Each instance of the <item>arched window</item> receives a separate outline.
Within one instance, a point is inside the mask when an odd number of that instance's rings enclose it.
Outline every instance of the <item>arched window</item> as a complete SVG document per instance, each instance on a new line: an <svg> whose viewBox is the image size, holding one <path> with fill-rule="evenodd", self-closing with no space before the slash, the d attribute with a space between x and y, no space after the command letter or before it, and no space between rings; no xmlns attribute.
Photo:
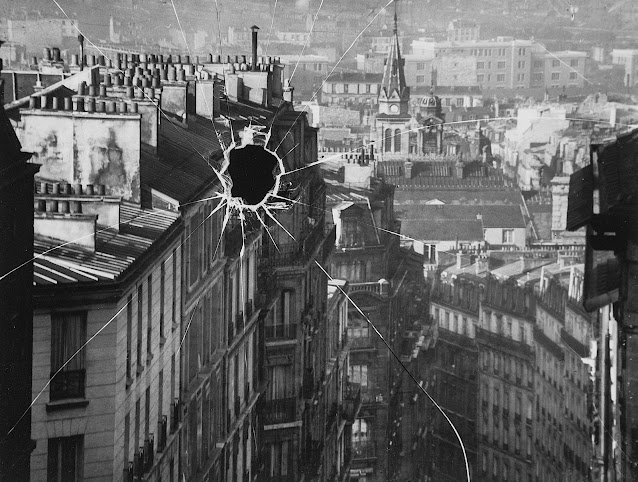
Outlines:
<svg viewBox="0 0 638 482"><path fill-rule="evenodd" d="M385 129L384 142L384 151L387 152L391 152L392 134L391 129Z"/></svg>
<svg viewBox="0 0 638 482"><path fill-rule="evenodd" d="M395 129L394 134L394 152L401 152L401 133L400 129Z"/></svg>

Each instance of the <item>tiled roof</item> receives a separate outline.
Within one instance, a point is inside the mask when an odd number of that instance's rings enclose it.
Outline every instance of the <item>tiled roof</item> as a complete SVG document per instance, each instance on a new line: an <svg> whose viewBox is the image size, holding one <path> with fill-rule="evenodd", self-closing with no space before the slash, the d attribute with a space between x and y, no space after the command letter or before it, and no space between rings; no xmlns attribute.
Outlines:
<svg viewBox="0 0 638 482"><path fill-rule="evenodd" d="M222 157L223 151L220 145L214 128L210 120L199 117L196 122L189 122L188 128L176 123L165 120L160 123L157 156L146 149L142 150L141 175L144 184L180 202L188 202L204 185L216 181L216 176L211 165ZM230 144L231 140L229 130L220 126L218 130L225 145Z"/></svg>
<svg viewBox="0 0 638 482"><path fill-rule="evenodd" d="M178 218L179 213L167 211L143 209L131 203L122 202L120 215L121 223L119 232L113 229L98 227L96 234L96 250L92 251L72 244L62 244L52 239L36 236L34 242L34 285L49 285L80 282L95 282L114 279L121 274L153 244Z"/></svg>

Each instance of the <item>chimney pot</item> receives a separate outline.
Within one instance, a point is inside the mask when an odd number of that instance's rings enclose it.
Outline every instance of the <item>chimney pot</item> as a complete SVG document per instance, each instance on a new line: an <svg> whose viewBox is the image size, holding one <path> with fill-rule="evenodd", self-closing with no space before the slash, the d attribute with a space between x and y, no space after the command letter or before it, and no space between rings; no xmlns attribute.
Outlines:
<svg viewBox="0 0 638 482"><path fill-rule="evenodd" d="M103 113L105 110L105 101L100 100L96 102L96 112L98 112Z"/></svg>
<svg viewBox="0 0 638 482"><path fill-rule="evenodd" d="M181 81L185 81L185 71L182 69L181 68L178 72L178 80Z"/></svg>
<svg viewBox="0 0 638 482"><path fill-rule="evenodd" d="M98 65L101 66L106 66L106 60L104 56L105 55L99 55L98 58Z"/></svg>
<svg viewBox="0 0 638 482"><path fill-rule="evenodd" d="M210 52L207 56L207 63L213 63L213 56Z"/></svg>
<svg viewBox="0 0 638 482"><path fill-rule="evenodd" d="M32 63L33 65L37 65L38 63L38 59L35 55L33 58L32 56Z"/></svg>
<svg viewBox="0 0 638 482"><path fill-rule="evenodd" d="M98 185L97 186L97 192L98 194L103 196L106 195L106 185L102 184Z"/></svg>
<svg viewBox="0 0 638 482"><path fill-rule="evenodd" d="M87 56L87 65L90 67L94 66L96 60L95 55L91 54Z"/></svg>
<svg viewBox="0 0 638 482"><path fill-rule="evenodd" d="M58 204L58 212L61 213L69 213L69 201L65 201L59 201Z"/></svg>
<svg viewBox="0 0 638 482"><path fill-rule="evenodd" d="M46 61L50 61L51 59L51 49L46 47L43 50L43 60Z"/></svg>
<svg viewBox="0 0 638 482"><path fill-rule="evenodd" d="M108 86L112 85L111 84L111 78L110 74L106 73L103 76L103 85Z"/></svg>
<svg viewBox="0 0 638 482"><path fill-rule="evenodd" d="M155 76L152 79L151 83L151 87L155 88L159 88L161 84L159 77Z"/></svg>
<svg viewBox="0 0 638 482"><path fill-rule="evenodd" d="M183 62L181 63L188 64L190 63L190 57L189 55L185 55L183 58Z"/></svg>
<svg viewBox="0 0 638 482"><path fill-rule="evenodd" d="M88 97L90 98L86 99L86 112L94 112L95 110L95 98L93 97Z"/></svg>
<svg viewBox="0 0 638 482"><path fill-rule="evenodd" d="M59 108L59 98L57 97L53 97L52 100L52 109L54 110L58 110Z"/></svg>
<svg viewBox="0 0 638 482"><path fill-rule="evenodd" d="M64 100L64 109L65 111L69 111L72 110L72 99L69 97L65 97Z"/></svg>
<svg viewBox="0 0 638 482"><path fill-rule="evenodd" d="M82 195L83 191L82 185L79 183L77 183L73 185L73 193L76 195Z"/></svg>
<svg viewBox="0 0 638 482"><path fill-rule="evenodd" d="M86 83L83 81L79 83L78 88L78 95L85 95Z"/></svg>
<svg viewBox="0 0 638 482"><path fill-rule="evenodd" d="M118 112L121 113L126 113L127 111L127 106L126 102L122 100L122 101L119 102L118 107Z"/></svg>
<svg viewBox="0 0 638 482"><path fill-rule="evenodd" d="M135 98L142 99L145 97L145 88L143 87L138 87L135 92Z"/></svg>
<svg viewBox="0 0 638 482"><path fill-rule="evenodd" d="M99 89L99 96L102 97L106 97L107 88L106 85L102 84L100 84Z"/></svg>
<svg viewBox="0 0 638 482"><path fill-rule="evenodd" d="M42 199L38 200L37 201L37 210L40 212L46 212L46 200Z"/></svg>
<svg viewBox="0 0 638 482"><path fill-rule="evenodd" d="M29 100L29 108L31 109L35 109L37 104L37 102L36 97L32 96L31 96Z"/></svg>
<svg viewBox="0 0 638 482"><path fill-rule="evenodd" d="M86 194L89 195L94 195L94 191L93 186L92 184L87 184L86 187Z"/></svg>
<svg viewBox="0 0 638 482"><path fill-rule="evenodd" d="M48 100L46 95L42 95L40 98L40 105L41 109L46 109Z"/></svg>
<svg viewBox="0 0 638 482"><path fill-rule="evenodd" d="M174 67L170 67L168 71L168 81L173 82L177 81L176 80L176 71Z"/></svg>
<svg viewBox="0 0 638 482"><path fill-rule="evenodd" d="M81 201L75 200L76 201L71 201L70 206L70 211L73 213L81 214L82 212L82 205Z"/></svg>
<svg viewBox="0 0 638 482"><path fill-rule="evenodd" d="M110 100L106 102L106 105L107 113L115 113L116 111L116 102L112 100Z"/></svg>
<svg viewBox="0 0 638 482"><path fill-rule="evenodd" d="M90 85L88 88L88 95L94 97L96 94L96 89L95 85Z"/></svg>
<svg viewBox="0 0 638 482"><path fill-rule="evenodd" d="M53 61L58 62L62 61L61 60L60 55L60 49L56 47L52 48L52 53Z"/></svg>
<svg viewBox="0 0 638 482"><path fill-rule="evenodd" d="M52 193L53 195L57 195L60 194L60 185L58 182L54 182L53 184L52 182Z"/></svg>
<svg viewBox="0 0 638 482"><path fill-rule="evenodd" d="M132 86L128 86L127 89L127 97L130 98L134 98L135 93L134 95L135 88Z"/></svg>

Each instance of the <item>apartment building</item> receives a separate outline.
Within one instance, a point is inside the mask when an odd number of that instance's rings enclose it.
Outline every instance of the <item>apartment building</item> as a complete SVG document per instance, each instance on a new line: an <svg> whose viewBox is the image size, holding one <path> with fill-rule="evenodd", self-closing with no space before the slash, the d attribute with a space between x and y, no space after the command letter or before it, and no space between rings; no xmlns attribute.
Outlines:
<svg viewBox="0 0 638 482"><path fill-rule="evenodd" d="M624 85L628 87L633 87L636 85L638 77L638 49L613 49L611 53L612 55L612 63L615 64L624 66L625 70L624 75Z"/></svg>
<svg viewBox="0 0 638 482"><path fill-rule="evenodd" d="M445 410L459 432L465 446L471 474L476 477L478 473L478 427L479 362L477 340L479 327L480 290L478 285L461 279L453 284L445 284L436 279L430 293L430 314L436 335L435 343L430 347L434 358L432 372L428 378L430 386L437 390L432 395ZM424 422L431 430L424 429L426 440L424 444L429 455L424 471L433 480L462 480L465 476L465 465L462 451L457 437L450 427L448 421L431 405L429 411L430 418Z"/></svg>
<svg viewBox="0 0 638 482"><path fill-rule="evenodd" d="M31 154L24 152L2 105L0 105L0 142L4 147L2 166L3 175L0 184L0 242L4 248L0 260L0 357L3 368L0 383L11 390L3 389L0 393L0 404L3 408L0 420L0 430L3 435L0 444L0 478L8 480L28 480L30 471L30 453L33 448L31 433L31 416L32 352L29 348L33 342L32 322L33 314L33 268L31 261L33 254L33 215L32 211L33 179L39 168L36 164L27 163ZM5 84L0 79L0 99Z"/></svg>
<svg viewBox="0 0 638 482"><path fill-rule="evenodd" d="M542 480L583 480L590 477L594 442L588 429L594 420L592 413L596 404L591 397L593 386L588 359L592 356L589 346L596 336L591 318L582 307L582 274L576 265L564 271L530 266L525 276L503 278L504 272L517 273L516 263L506 264L492 275L487 265L481 268L478 263L465 269L450 269L448 274L435 280L431 294L430 312L437 327L438 337L435 346L435 369L429 380L438 392L440 402L461 434L470 455L476 447L475 458L470 457L472 477L478 480L526 480L538 478ZM430 471L443 470L436 480L457 480L463 476L458 470L460 451L451 432L434 417L428 422L436 438L448 433L450 451L435 458ZM456 377L434 376L439 365L449 372L451 367ZM441 456L456 457L456 463L437 464ZM456 340L447 360L445 356L448 339ZM477 300L475 309L470 314L465 307L472 300ZM474 420L465 414L475 414Z"/></svg>
<svg viewBox="0 0 638 482"><path fill-rule="evenodd" d="M336 229L336 247L330 262L331 276L349 281L348 336L350 351L349 381L361 386L361 409L352 427L352 457L350 477L356 480L390 480L401 471L400 455L403 442L400 432L393 429L400 416L402 370L375 331L373 325L398 353L402 339L402 330L414 324L407 314L412 302L405 287L411 282L418 282L421 261L413 262L408 254L399 251L398 226L393 215L393 188L373 176L372 156L367 152L354 160L344 157L335 171L324 165L324 177L328 185L328 205L332 223Z"/></svg>
<svg viewBox="0 0 638 482"><path fill-rule="evenodd" d="M280 480L331 476L339 459L338 474L346 474L354 406L334 417L331 410L358 396L343 380L347 369L347 344L327 327L327 316L340 323L338 333L345 332L343 285L328 304L327 278L323 270L334 244L334 231L324 229L325 188L316 168L304 168L317 160L316 129L309 128L306 116L291 109L293 88L283 83L281 63L236 57L225 62L211 55L196 60L151 54L120 54L106 67L102 62L10 105L18 136L44 170L36 181L35 296L32 437L38 442L31 458L32 479L71 480L102 478L121 480ZM264 227L249 211L226 222L225 208L219 206L220 193L227 194L213 168L220 170L233 137L277 151L287 172L294 171L278 194L291 203ZM318 430L318 419L309 413L316 399L335 423ZM273 126L268 146L256 125ZM333 390L323 391L327 379ZM326 433L333 441L323 446Z"/></svg>

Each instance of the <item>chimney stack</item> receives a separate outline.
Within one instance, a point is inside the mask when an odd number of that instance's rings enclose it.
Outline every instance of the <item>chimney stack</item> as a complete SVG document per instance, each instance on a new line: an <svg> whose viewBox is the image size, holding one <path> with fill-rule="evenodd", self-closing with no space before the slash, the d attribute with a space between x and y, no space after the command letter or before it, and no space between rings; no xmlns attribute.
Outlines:
<svg viewBox="0 0 638 482"><path fill-rule="evenodd" d="M293 101L293 95L294 89L290 84L290 79L286 79L284 80L283 93L283 99L284 101L292 103Z"/></svg>
<svg viewBox="0 0 638 482"><path fill-rule="evenodd" d="M252 34L252 58L251 69L254 71L258 70L257 69L257 42L258 32L259 28L255 25L254 24L251 28Z"/></svg>

